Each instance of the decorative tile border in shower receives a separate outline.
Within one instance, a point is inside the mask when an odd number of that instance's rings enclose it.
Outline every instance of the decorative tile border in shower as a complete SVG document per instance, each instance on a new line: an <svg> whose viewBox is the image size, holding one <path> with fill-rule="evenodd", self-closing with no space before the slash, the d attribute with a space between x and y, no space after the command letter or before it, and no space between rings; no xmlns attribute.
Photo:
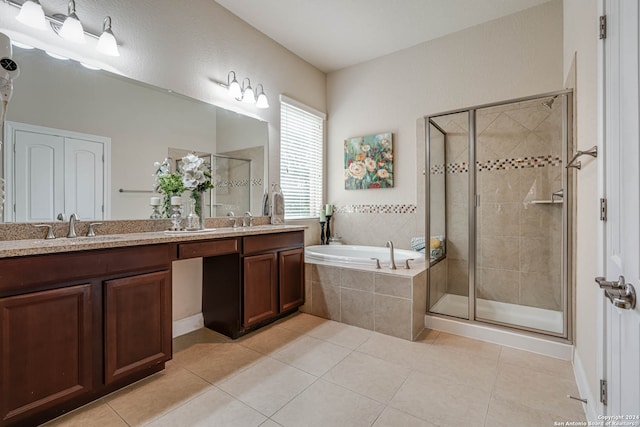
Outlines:
<svg viewBox="0 0 640 427"><path fill-rule="evenodd" d="M374 214L382 213L385 214L415 214L417 211L417 206L408 204L399 204L395 205L354 205L334 206L334 213L342 214L347 213Z"/></svg>
<svg viewBox="0 0 640 427"><path fill-rule="evenodd" d="M249 183L249 179L243 179L241 180L224 180L216 184L216 187L221 188L229 188L246 187ZM251 179L251 185L255 187L256 186L262 186L262 179Z"/></svg>
<svg viewBox="0 0 640 427"><path fill-rule="evenodd" d="M509 159L489 160L483 163L477 162L477 167L478 171L507 170L516 169L539 168L549 166L559 166L562 164L562 160L560 156L547 155L549 156L537 156Z"/></svg>
<svg viewBox="0 0 640 427"><path fill-rule="evenodd" d="M509 159L504 159L490 160L483 162L476 162L476 167L479 172L485 171L502 170L523 169L559 166L563 163L560 156L547 155L549 156L537 156ZM459 162L457 163L450 163L446 165L446 173L450 174L457 173L465 173L469 171L467 162ZM430 170L431 175L436 175L445 173L445 166L441 164L432 166Z"/></svg>

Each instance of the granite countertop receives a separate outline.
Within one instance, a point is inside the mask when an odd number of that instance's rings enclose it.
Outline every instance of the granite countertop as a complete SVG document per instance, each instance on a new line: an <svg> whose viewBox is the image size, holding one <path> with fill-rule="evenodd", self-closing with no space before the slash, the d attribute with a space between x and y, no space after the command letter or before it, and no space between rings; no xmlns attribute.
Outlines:
<svg viewBox="0 0 640 427"><path fill-rule="evenodd" d="M184 232L180 233L164 231L141 232L99 235L95 237L84 237L68 238L64 237L48 240L44 239L10 240L0 241L0 258L5 258L31 255L48 254L122 247L156 244L209 240L224 238L305 230L306 226L288 225L256 225L258 226L234 228L230 227L218 228L199 232Z"/></svg>

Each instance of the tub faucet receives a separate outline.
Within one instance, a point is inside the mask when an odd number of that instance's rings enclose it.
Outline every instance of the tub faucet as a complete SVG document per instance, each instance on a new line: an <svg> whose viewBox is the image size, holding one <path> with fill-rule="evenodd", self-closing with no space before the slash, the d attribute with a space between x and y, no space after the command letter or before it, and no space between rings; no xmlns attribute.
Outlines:
<svg viewBox="0 0 640 427"><path fill-rule="evenodd" d="M68 238L73 238L77 237L75 229L75 222L79 220L77 215L76 213L72 213L69 218L69 231L67 237Z"/></svg>
<svg viewBox="0 0 640 427"><path fill-rule="evenodd" d="M389 268L395 271L396 267L394 255L394 249L393 242L391 241L387 241L386 243L386 247L390 248L390 264Z"/></svg>

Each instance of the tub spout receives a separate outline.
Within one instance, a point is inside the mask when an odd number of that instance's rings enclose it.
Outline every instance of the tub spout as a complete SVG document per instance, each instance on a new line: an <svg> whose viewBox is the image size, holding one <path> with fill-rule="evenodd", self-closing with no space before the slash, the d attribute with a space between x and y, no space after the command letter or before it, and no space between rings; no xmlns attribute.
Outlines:
<svg viewBox="0 0 640 427"><path fill-rule="evenodd" d="M386 243L386 247L390 248L390 263L389 268L393 270L397 269L396 268L394 253L394 249L393 242L391 241L387 241Z"/></svg>

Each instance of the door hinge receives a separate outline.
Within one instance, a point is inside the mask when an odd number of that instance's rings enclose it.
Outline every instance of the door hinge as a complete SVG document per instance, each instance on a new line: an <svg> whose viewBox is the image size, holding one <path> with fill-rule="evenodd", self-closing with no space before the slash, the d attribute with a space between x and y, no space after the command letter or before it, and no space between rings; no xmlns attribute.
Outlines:
<svg viewBox="0 0 640 427"><path fill-rule="evenodd" d="M606 15L603 15L599 17L599 39L605 39L607 35L607 22Z"/></svg>
<svg viewBox="0 0 640 427"><path fill-rule="evenodd" d="M600 401L603 405L607 406L607 381L603 379L604 380L600 380Z"/></svg>
<svg viewBox="0 0 640 427"><path fill-rule="evenodd" d="M605 198L601 198L600 201L600 220L603 221L607 221L607 199Z"/></svg>

